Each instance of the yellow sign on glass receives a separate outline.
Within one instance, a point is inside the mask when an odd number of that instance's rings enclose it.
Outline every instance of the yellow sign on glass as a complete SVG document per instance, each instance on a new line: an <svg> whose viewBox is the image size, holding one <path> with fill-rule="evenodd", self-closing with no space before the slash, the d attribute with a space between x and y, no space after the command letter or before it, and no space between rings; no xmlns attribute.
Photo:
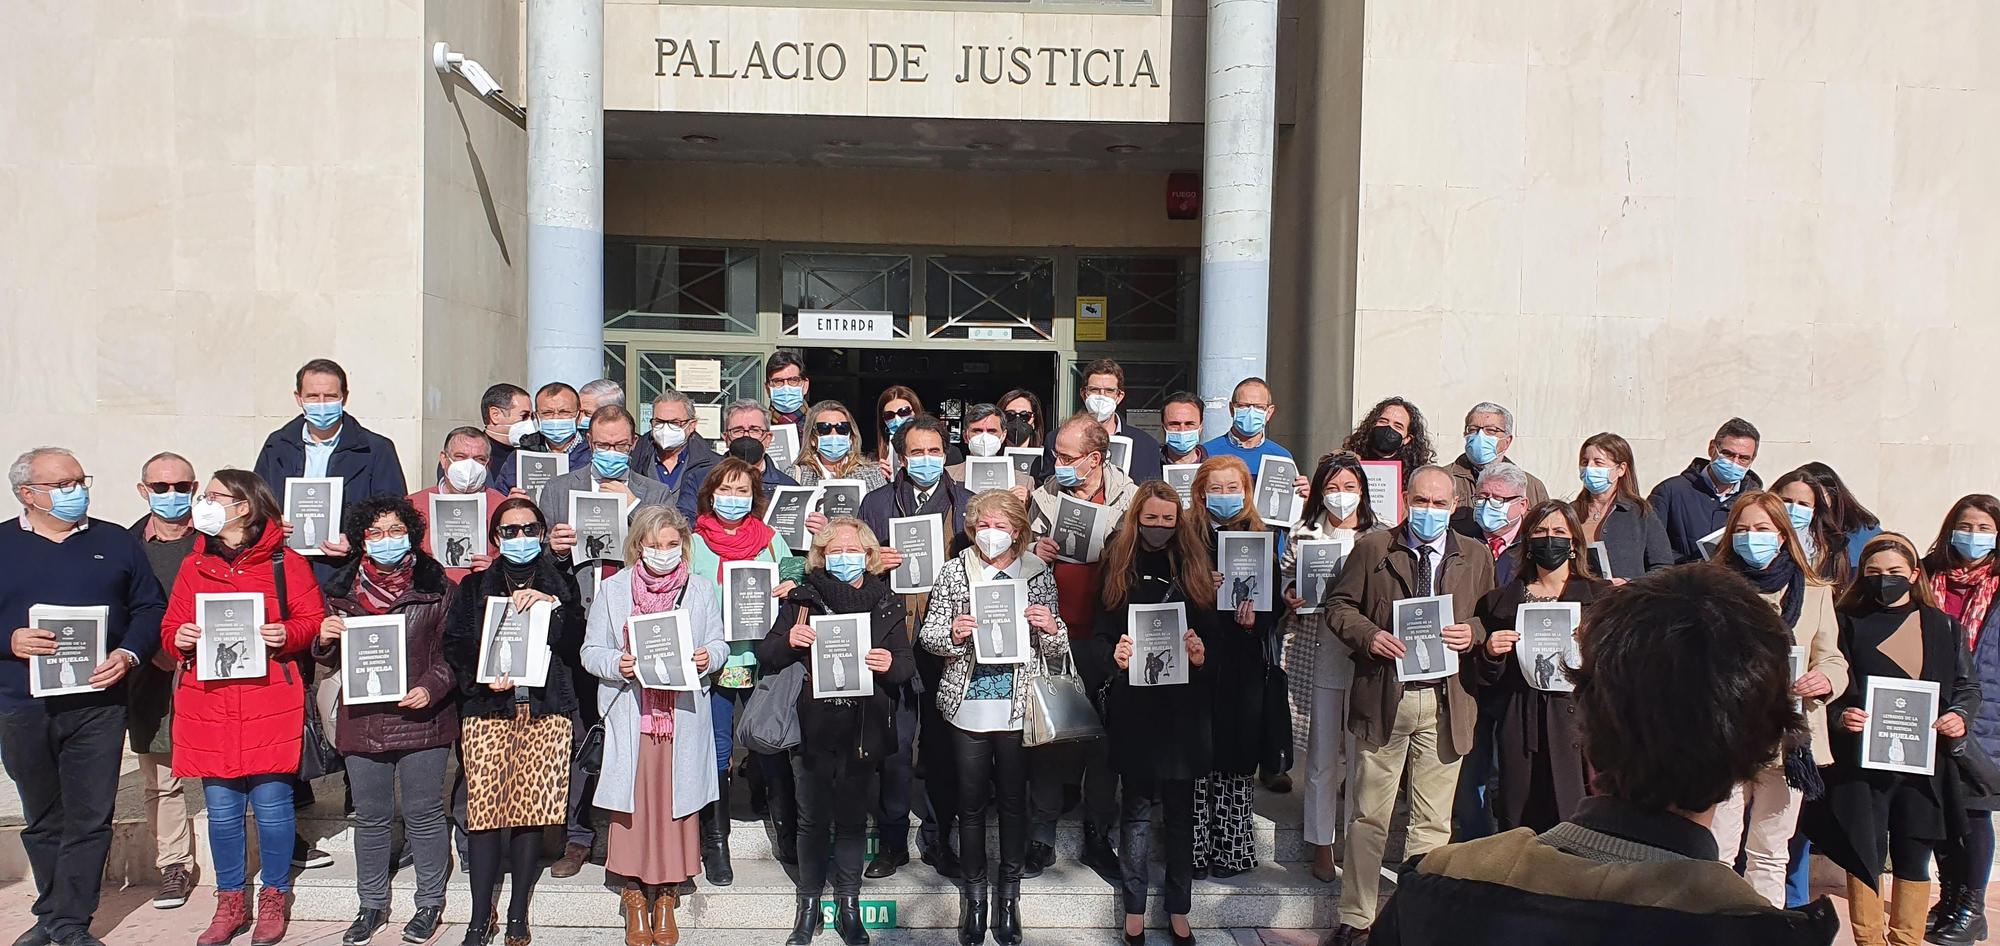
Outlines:
<svg viewBox="0 0 2000 946"><path fill-rule="evenodd" d="M1108 298L1104 296L1078 296L1077 301L1075 325L1075 340L1080 342L1085 341L1105 341L1107 337L1107 320Z"/></svg>

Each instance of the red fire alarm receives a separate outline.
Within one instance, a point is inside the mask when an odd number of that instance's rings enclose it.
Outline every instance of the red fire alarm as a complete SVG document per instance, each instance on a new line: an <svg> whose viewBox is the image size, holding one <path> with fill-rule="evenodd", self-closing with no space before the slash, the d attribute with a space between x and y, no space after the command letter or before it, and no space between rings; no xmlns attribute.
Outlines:
<svg viewBox="0 0 2000 946"><path fill-rule="evenodd" d="M1166 207L1168 219L1177 220L1199 219L1201 214L1201 184L1199 172L1172 172L1168 177L1166 193Z"/></svg>

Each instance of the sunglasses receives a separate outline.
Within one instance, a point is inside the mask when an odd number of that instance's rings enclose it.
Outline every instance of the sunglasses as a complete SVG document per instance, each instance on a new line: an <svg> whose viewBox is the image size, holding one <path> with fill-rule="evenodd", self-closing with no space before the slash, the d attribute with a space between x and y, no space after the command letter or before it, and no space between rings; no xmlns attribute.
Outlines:
<svg viewBox="0 0 2000 946"><path fill-rule="evenodd" d="M538 538L542 536L544 530L540 524L532 523L499 526L495 531L500 538L507 539L525 537Z"/></svg>
<svg viewBox="0 0 2000 946"><path fill-rule="evenodd" d="M914 412L913 408L907 406L893 411L882 411L882 417L884 421L896 418L907 418L913 416Z"/></svg>
<svg viewBox="0 0 2000 946"><path fill-rule="evenodd" d="M852 422L819 422L814 425L815 432L820 435L836 434L847 435L852 434L853 426Z"/></svg>
<svg viewBox="0 0 2000 946"><path fill-rule="evenodd" d="M164 494L170 492L193 493L197 484L192 481L184 481L180 482L149 482L141 484L153 494Z"/></svg>

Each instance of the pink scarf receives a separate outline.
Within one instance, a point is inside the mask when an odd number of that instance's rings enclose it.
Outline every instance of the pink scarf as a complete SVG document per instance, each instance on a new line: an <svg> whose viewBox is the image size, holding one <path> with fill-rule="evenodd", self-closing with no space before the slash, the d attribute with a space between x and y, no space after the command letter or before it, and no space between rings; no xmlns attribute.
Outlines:
<svg viewBox="0 0 2000 946"><path fill-rule="evenodd" d="M690 572L685 556L679 566L664 576L656 576L642 564L632 568L632 614L653 614L675 609L687 584ZM641 705L640 733L671 738L674 732L673 710L676 693L642 688L639 693ZM631 652L630 631L627 627L626 651Z"/></svg>

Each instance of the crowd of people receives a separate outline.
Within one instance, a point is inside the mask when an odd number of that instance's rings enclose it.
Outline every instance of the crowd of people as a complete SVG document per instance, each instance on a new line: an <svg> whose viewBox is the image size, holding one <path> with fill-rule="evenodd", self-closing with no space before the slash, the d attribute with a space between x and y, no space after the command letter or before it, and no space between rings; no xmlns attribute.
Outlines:
<svg viewBox="0 0 2000 946"><path fill-rule="evenodd" d="M563 835L551 874L572 877L600 854L632 946L673 946L687 896L733 882L732 826L760 821L798 896L790 945L814 940L830 885L835 936L864 944L863 887L919 862L960 887L959 943L1022 942L1021 885L1055 864L1058 819L1080 807L1081 861L1119 892L1124 943L1143 943L1156 858L1172 942L1188 945L1193 882L1256 869L1258 792L1299 792L1314 878L1340 883L1334 943L1571 942L1623 925L1637 942L1829 942L1835 921L1826 902L1808 903L1811 851L1844 868L1856 943L1980 942L2000 795L2000 615L2000 499L1976 493L1954 503L1927 544L1885 529L1829 466L1812 462L1762 485L1756 427L1730 418L1690 465L1647 490L1626 439L1607 431L1579 445L1576 489L1554 488L1510 460L1516 417L1490 401L1465 413L1462 453L1446 462L1418 405L1391 396L1309 467L1267 436L1276 394L1259 378L1236 385L1223 435L1202 439L1202 401L1183 392L1165 400L1160 438L1123 421L1124 371L1110 360L1083 367L1080 412L1059 417L1023 389L965 410L956 433L905 386L883 390L872 416L812 394L802 359L782 350L766 361L766 398L724 405L718 439L699 432L694 401L670 389L638 420L615 381L495 386L438 448L432 485L410 492L396 445L349 414L347 373L322 358L295 373L299 416L269 436L249 469L198 470L169 450L144 463L136 487L150 511L128 527L90 517L93 476L69 449L33 448L9 468L21 525L0 535L0 626L12 629L0 671L0 752L22 798L37 898L20 946L89 946L126 748L136 756L161 876L155 907L181 907L201 883L186 793L202 794L215 913L198 946L285 940L293 872L333 862L295 829L318 776L343 772L354 824L357 914L342 943L367 946L390 925L393 872L413 864L417 887L399 938L416 945L438 937L454 856L471 877L466 946L527 946L545 833ZM342 693L343 646L398 619L403 696ZM667 689L641 672L640 619L679 614L696 685ZM484 496L486 546L449 563L432 552L432 500ZM807 510L801 544L765 521L781 487L859 483L858 504ZM852 649L869 684L817 679L820 618L866 616ZM340 519L321 536L286 516L287 482L340 480ZM569 498L615 494L626 518L622 548L580 544ZM1022 652L973 639L994 627L974 594L1015 582ZM493 656L509 621L547 623L542 672ZM1913 726L1874 728L1876 687L1932 696ZM1385 903L1380 872L1399 798L1408 812L1403 881ZM100 609L95 651L36 616ZM252 609L239 649L211 657L232 600ZM944 547L904 543L893 523L935 515ZM1178 612L1174 638L1134 640L1138 615ZM969 489L972 460L1007 457L1012 479ZM524 482L521 452L566 459L567 472ZM745 603L729 578L760 565L776 577ZM788 425L799 456L780 464L772 432ZM248 877L246 823L256 825L257 884Z"/></svg>

